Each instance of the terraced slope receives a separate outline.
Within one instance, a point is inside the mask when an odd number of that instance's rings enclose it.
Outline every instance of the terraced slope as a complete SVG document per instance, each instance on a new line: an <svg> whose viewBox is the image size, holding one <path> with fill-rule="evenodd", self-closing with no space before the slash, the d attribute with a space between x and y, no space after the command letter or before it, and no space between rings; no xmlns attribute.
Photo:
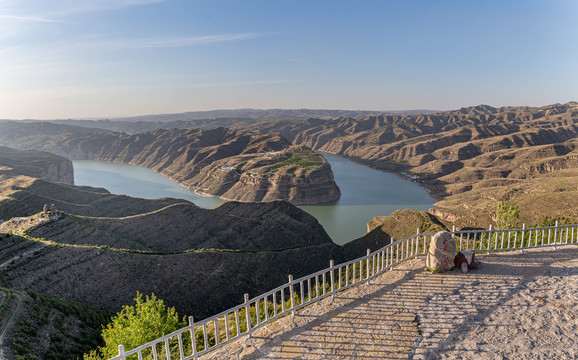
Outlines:
<svg viewBox="0 0 578 360"><path fill-rule="evenodd" d="M126 196L110 194L107 190L100 188L77 186L61 183L55 183L32 177L6 175L0 178L0 218L5 220L15 217L29 216L42 210L45 204L55 204L58 209L73 214L93 216L125 217L158 210L173 204L180 203L184 200L165 198L152 200L133 198Z"/></svg>
<svg viewBox="0 0 578 360"><path fill-rule="evenodd" d="M285 282L288 274L303 275L326 266L331 258L340 258L339 247L333 243L316 219L287 202L249 203L228 202L215 209L202 209L189 202L176 199L147 200L111 194L103 189L51 182L18 173L19 167L15 166L0 176L0 217L6 220L16 217L27 217L19 221L0 222L0 284L20 290L33 290L65 300L72 300L116 312L125 304L130 303L137 291L148 294L154 292L182 313L204 316L238 303L246 291L255 294ZM44 204L56 204L62 216L39 226L35 221ZM13 165L22 153L15 151L15 159L7 157L4 162ZM54 156L37 153L48 165ZM215 286L222 290L214 292Z"/></svg>
<svg viewBox="0 0 578 360"><path fill-rule="evenodd" d="M303 215L300 210L283 202L272 202L261 205L236 203L226 203L213 210L199 208L193 204L185 202L168 206L151 212L125 217L93 217L65 214L59 219L28 232L30 237L47 239L64 244L106 246L119 249L126 249L160 253L170 253L204 249L226 249L250 251L277 250L331 244L331 240L317 221L312 217Z"/></svg>
<svg viewBox="0 0 578 360"><path fill-rule="evenodd" d="M437 200L435 213L446 220L457 222L458 226L487 226L499 201L515 202L522 206L521 221L535 223L541 216L578 215L578 206L574 199L578 196L578 186L575 179L578 174L578 102L537 107L511 107L495 108L485 105L434 114L407 116L370 116L358 119L341 117L329 120L313 119L288 122L265 122L253 125L249 129L269 133L280 134L296 144L304 145L314 149L348 157L379 169L416 175Z"/></svg>
<svg viewBox="0 0 578 360"><path fill-rule="evenodd" d="M105 131L100 131L50 123L28 123L0 122L0 143L22 149L33 149L47 151L74 159L86 159L134 164L154 170L197 192L219 196L228 200L261 201L285 200L297 204L308 204L331 201L339 198L340 192L334 181L330 165L320 155L302 147L291 147L288 141L278 135L259 135L221 128L208 130L198 129L181 130L175 129L160 129L134 135Z"/></svg>
<svg viewBox="0 0 578 360"><path fill-rule="evenodd" d="M119 311L124 304L130 303L138 291L148 294L153 292L171 306L175 306L179 313L193 315L199 319L218 312L242 302L244 292L253 295L272 289L286 281L288 274L302 276L327 266L337 246L331 243L286 250L249 252L237 251L203 251L174 254L152 254L118 251L102 247L68 246L38 242L14 235L10 236L2 235L0 240L4 246L0 250L0 256L6 264L0 274L0 282L14 288L32 290L67 300L71 300L115 312Z"/></svg>

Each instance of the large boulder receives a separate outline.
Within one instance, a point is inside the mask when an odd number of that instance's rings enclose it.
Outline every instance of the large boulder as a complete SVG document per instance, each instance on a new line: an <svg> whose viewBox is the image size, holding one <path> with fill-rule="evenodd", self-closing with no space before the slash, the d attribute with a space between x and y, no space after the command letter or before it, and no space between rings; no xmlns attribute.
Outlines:
<svg viewBox="0 0 578 360"><path fill-rule="evenodd" d="M426 262L427 269L435 273L447 271L452 269L456 250L455 240L454 240L450 232L439 232L433 236L431 240Z"/></svg>

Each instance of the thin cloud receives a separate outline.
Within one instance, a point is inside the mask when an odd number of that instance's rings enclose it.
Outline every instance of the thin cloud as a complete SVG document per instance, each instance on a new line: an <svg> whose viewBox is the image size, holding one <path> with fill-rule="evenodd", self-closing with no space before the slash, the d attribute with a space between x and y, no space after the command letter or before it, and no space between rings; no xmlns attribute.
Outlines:
<svg viewBox="0 0 578 360"><path fill-rule="evenodd" d="M41 22L56 23L61 21L46 18L37 17L25 16L3 15L0 15L0 19L7 20L22 22Z"/></svg>
<svg viewBox="0 0 578 360"><path fill-rule="evenodd" d="M0 11L6 15L0 15L0 19L27 22L61 22L54 18L66 17L74 14L96 12L117 10L122 8L144 6L165 2L168 0L52 0L47 4L46 0L0 0Z"/></svg>
<svg viewBox="0 0 578 360"><path fill-rule="evenodd" d="M251 33L241 33L237 34L226 34L188 37L175 37L153 38L147 38L127 39L87 43L81 45L87 45L93 48L98 47L112 49L143 49L166 48L188 47L206 44L237 41L249 39L261 36L262 35Z"/></svg>
<svg viewBox="0 0 578 360"><path fill-rule="evenodd" d="M242 34L231 34L215 35L191 37L163 38L159 38L139 39L132 41L129 40L126 45L127 47L138 48L162 48L185 47L205 44L243 40L256 37L255 34L246 33Z"/></svg>
<svg viewBox="0 0 578 360"><path fill-rule="evenodd" d="M195 89L212 88L235 87L243 86L266 85L276 85L293 84L297 84L302 83L302 81L296 80L250 80L248 81L240 81L222 82L218 82L196 83L177 86L173 85L168 85L163 87L175 89L175 88L186 89Z"/></svg>
<svg viewBox="0 0 578 360"><path fill-rule="evenodd" d="M77 13L95 12L115 10L130 7L135 7L148 5L165 2L168 0L84 0L82 1L76 1L72 2L68 1L61 1L55 13L62 15L67 15Z"/></svg>

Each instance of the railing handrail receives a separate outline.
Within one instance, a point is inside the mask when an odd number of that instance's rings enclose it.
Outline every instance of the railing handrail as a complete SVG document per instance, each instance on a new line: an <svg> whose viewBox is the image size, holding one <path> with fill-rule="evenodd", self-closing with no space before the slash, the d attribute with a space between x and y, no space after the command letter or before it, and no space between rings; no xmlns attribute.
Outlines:
<svg viewBox="0 0 578 360"><path fill-rule="evenodd" d="M345 289L368 281L372 278L408 260L428 253L429 241L436 233L420 233L418 228L417 234L396 241L392 238L389 244L373 252L368 249L366 255L337 265L331 259L329 267L296 279L289 275L289 282L251 299L245 293L245 302L198 322L190 316L188 326L125 352L123 345L119 345L119 354L109 360L124 360L127 356L138 354L141 360L143 350L150 349L156 352L157 344L164 344L165 352L169 354L169 340L177 338L181 360L194 359L242 336L249 334L254 330L289 313L295 314L296 310L327 297ZM493 229L491 225L489 230L456 230L448 231L459 245L456 250L463 250L464 236L466 234L466 248L475 252L509 251L539 247L578 244L578 224L568 225L559 225L557 221L554 226L526 228L525 223L521 229ZM184 356L183 335L190 331L191 343L190 355ZM201 328L203 340L202 349L198 351L195 336L196 328ZM213 323L215 334L215 344L211 345L208 340L208 326ZM221 320L225 322L225 339L220 341L219 324ZM249 310L252 305L256 308L256 324L253 325ZM273 303L273 316L269 316L268 299ZM315 297L312 297L312 279L315 279ZM229 324L229 318L233 314L235 323L233 328ZM265 319L261 320L260 307L262 303ZM319 294L320 278L322 278L322 294ZM244 312L246 324L241 323L242 312ZM518 233L522 232L520 246L515 246L519 242ZM514 234L514 247L509 247L512 243L512 234ZM550 240L554 229L554 242ZM532 236L534 236L534 246L531 246ZM235 335L231 336L231 330L235 330ZM504 246L508 234L507 247ZM526 241L528 236L528 246L524 246ZM299 286L299 291L295 291L295 286ZM565 243L561 240L565 234ZM291 305L284 305L289 300ZM474 243L470 249L470 241ZM327 284L331 290L327 292ZM286 292L290 298L285 298ZM276 299L278 293L281 299ZM279 305L281 311L276 311ZM542 237L538 238L541 230ZM242 331L245 324L247 329ZM479 250L476 246L479 241ZM548 235L546 240L546 230Z"/></svg>

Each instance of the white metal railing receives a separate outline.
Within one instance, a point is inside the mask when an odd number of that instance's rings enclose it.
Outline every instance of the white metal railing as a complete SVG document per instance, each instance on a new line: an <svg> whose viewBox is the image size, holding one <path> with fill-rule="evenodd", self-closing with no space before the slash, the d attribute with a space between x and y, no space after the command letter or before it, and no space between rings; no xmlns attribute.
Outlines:
<svg viewBox="0 0 578 360"><path fill-rule="evenodd" d="M270 291L251 299L245 294L243 303L199 322L195 322L193 317L189 317L189 325L183 328L131 350L125 351L123 346L119 344L119 354L109 360L142 359L186 360L194 359L251 332L267 323L291 313L295 314L296 310L329 296L334 297L337 292L365 282L407 260L427 254L433 233L420 233L419 228L416 234L401 240L395 241L372 253L368 248L366 256L337 265L331 260L328 268L306 276L296 279L289 275L288 282ZM476 252L509 251L513 250L574 244L578 244L578 225L569 225L559 226L557 221L555 226L537 228L503 229L476 230L452 231L457 250L472 250Z"/></svg>

